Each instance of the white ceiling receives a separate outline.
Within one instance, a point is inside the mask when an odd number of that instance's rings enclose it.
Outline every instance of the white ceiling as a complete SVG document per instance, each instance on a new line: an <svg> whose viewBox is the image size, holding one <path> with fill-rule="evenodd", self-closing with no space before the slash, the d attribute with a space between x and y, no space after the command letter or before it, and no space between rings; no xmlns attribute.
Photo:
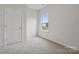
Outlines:
<svg viewBox="0 0 79 59"><path fill-rule="evenodd" d="M47 5L43 4L27 4L27 7L34 9L39 10Z"/></svg>

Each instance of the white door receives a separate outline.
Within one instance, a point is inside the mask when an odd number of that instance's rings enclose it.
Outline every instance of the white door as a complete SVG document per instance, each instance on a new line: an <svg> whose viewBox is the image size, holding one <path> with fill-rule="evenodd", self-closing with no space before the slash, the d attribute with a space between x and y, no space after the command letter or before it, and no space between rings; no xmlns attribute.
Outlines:
<svg viewBox="0 0 79 59"><path fill-rule="evenodd" d="M21 36L22 32L22 13L19 11L11 9L5 9L5 43L8 44L16 43L21 41L22 39L22 34Z"/></svg>

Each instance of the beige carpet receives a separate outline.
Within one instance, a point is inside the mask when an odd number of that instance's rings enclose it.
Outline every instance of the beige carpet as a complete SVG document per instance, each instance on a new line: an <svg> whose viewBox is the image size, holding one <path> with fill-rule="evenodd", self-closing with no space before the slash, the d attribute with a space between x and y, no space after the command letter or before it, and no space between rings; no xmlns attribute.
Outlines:
<svg viewBox="0 0 79 59"><path fill-rule="evenodd" d="M24 42L21 42L16 44L12 44L4 47L0 47L0 54L61 54L74 53L79 53L78 51L74 51L74 50L69 48L65 48L65 47L54 43L47 40L41 38L35 37L35 38L28 39Z"/></svg>

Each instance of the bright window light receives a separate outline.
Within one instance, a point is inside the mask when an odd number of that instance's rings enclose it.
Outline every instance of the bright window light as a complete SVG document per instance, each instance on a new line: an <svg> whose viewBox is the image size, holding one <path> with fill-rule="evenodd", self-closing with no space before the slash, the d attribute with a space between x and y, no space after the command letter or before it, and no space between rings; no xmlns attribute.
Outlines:
<svg viewBox="0 0 79 59"><path fill-rule="evenodd" d="M42 15L41 22L42 25L41 28L43 32L48 32L48 15L46 14L47 15Z"/></svg>

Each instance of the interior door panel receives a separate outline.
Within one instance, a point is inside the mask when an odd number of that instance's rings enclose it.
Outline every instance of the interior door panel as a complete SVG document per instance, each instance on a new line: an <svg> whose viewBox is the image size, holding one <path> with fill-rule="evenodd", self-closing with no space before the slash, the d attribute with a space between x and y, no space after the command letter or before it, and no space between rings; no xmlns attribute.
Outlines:
<svg viewBox="0 0 79 59"><path fill-rule="evenodd" d="M5 40L6 44L9 44L18 42L22 40L22 37L21 39L22 35L22 13L20 11L11 9L5 9Z"/></svg>

